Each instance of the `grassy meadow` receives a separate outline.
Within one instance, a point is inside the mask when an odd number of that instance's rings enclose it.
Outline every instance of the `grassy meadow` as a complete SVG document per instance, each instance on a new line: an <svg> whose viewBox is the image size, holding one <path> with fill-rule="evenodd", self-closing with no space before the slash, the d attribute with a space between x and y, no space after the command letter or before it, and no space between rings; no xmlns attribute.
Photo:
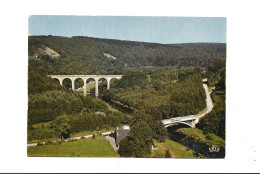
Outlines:
<svg viewBox="0 0 260 174"><path fill-rule="evenodd" d="M58 145L47 145L41 146L27 147L27 154L28 156L32 156L47 157L45 156L52 157L119 157L119 156L113 149L107 140L102 136L98 136L94 139L90 138L78 140L73 142L63 142L62 144Z"/></svg>

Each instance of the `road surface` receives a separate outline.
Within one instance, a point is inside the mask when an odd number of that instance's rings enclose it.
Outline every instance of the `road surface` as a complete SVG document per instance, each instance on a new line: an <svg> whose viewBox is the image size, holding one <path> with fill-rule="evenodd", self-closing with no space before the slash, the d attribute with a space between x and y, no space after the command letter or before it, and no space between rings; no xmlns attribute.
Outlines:
<svg viewBox="0 0 260 174"><path fill-rule="evenodd" d="M74 137L64 140L66 141L76 139L81 139L82 136L78 137ZM111 131L110 132L106 132L100 133L104 136L106 136L112 133ZM33 143L31 144L27 144L27 147L32 146L37 146L37 143ZM82 137L86 138L89 138L93 136L94 135L86 135ZM44 144L47 142L42 142L40 143ZM54 143L57 141L52 141ZM96 133L95 135L97 135Z"/></svg>

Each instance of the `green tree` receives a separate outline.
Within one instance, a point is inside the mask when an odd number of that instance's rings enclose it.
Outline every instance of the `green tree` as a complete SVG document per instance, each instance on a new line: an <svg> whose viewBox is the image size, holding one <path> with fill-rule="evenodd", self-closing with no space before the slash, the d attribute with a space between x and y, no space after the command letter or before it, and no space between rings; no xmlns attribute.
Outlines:
<svg viewBox="0 0 260 174"><path fill-rule="evenodd" d="M123 138L120 142L120 144L118 152L121 155L119 156L126 157L131 157L135 156L134 153L135 155L135 150L137 147L136 141L137 143L137 141L135 137L131 135L127 135L127 136Z"/></svg>
<svg viewBox="0 0 260 174"><path fill-rule="evenodd" d="M132 119L131 125L133 125L137 124L141 122L147 122L149 120L149 116L146 112L146 110L145 105L143 101L140 101L138 107L139 105L139 109L134 111Z"/></svg>
<svg viewBox="0 0 260 174"><path fill-rule="evenodd" d="M66 115L65 115L57 117L51 124L51 127L54 128L54 133L59 135L60 139L68 138L70 135L70 129L71 127L68 122L69 121Z"/></svg>
<svg viewBox="0 0 260 174"><path fill-rule="evenodd" d="M151 116L148 122L149 126L150 127L152 131L152 135L154 139L158 140L160 142L164 142L166 139L167 131L161 120L162 120L161 112L160 112L158 108L153 108L150 110L150 114Z"/></svg>
<svg viewBox="0 0 260 174"><path fill-rule="evenodd" d="M69 93L64 91L45 91L45 92L32 95L29 95L28 112L28 118L32 123L36 123L41 122L50 121L54 119L58 116L64 114L62 113L69 114L73 114L78 113L82 110L83 104L79 96L74 93L70 92Z"/></svg>
<svg viewBox="0 0 260 174"><path fill-rule="evenodd" d="M151 153L151 147L153 143L152 140L152 131L148 124L144 122L141 122L131 127L130 135L126 136L123 140L120 141L119 148L119 154L122 156L145 157L150 155L149 154Z"/></svg>

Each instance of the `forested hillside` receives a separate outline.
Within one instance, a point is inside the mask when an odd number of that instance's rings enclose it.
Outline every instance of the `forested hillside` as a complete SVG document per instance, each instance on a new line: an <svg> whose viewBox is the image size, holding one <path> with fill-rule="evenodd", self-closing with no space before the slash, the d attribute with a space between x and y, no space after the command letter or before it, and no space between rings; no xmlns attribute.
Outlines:
<svg viewBox="0 0 260 174"><path fill-rule="evenodd" d="M38 69L44 73L59 74L118 74L135 67L160 66L168 66L185 67L194 66L205 67L219 59L225 59L226 51L226 45L221 43L200 43L178 44L163 44L139 42L115 40L93 38L87 37L73 37L69 38L65 37L49 36L30 36L28 48L29 50L29 65L40 68Z"/></svg>
<svg viewBox="0 0 260 174"><path fill-rule="evenodd" d="M205 93L202 84L202 79L200 73L200 69L195 68L193 69L167 70L162 71L148 72L137 71L131 72L126 73L120 81L115 81L111 86L111 90L105 90L102 95L104 99L110 101L110 100L117 101L123 104L133 108L138 109L141 102L144 102L145 107L149 110L155 108L159 111L163 118L170 118L180 116L195 114L201 110L205 108Z"/></svg>
<svg viewBox="0 0 260 174"><path fill-rule="evenodd" d="M226 134L223 129L224 117L224 104L225 95L221 98L217 89L223 91L223 80L225 69L222 68L226 55L226 44L216 43L161 44L82 37L30 36L28 48L29 63L28 68L28 141L56 138L65 138L71 135L87 131L92 132L111 129L124 124L128 124L132 127L130 135L137 136L134 140L130 138L124 140L126 146L122 145L119 153L123 156L145 156L151 153L150 149L153 139L162 142L166 139L166 130L160 119L183 116L197 113L205 108L205 92L202 85L202 76L209 77L209 86L217 86L213 98L217 104L214 111L206 116L200 124L202 131L212 132L222 137ZM47 76L49 74L123 74L123 79L111 81L111 87L108 91L105 82L100 85L100 96L106 101L113 101L131 108L135 111L132 116L122 114L121 112L111 108L106 102L91 96L85 96L71 90L71 82L64 80L62 86L56 81ZM131 143L139 145L142 153L127 149ZM84 81L74 83L76 88L81 87ZM209 74L205 74L203 68L208 69ZM148 130L143 134L137 135L144 130ZM210 123L215 123L213 128Z"/></svg>

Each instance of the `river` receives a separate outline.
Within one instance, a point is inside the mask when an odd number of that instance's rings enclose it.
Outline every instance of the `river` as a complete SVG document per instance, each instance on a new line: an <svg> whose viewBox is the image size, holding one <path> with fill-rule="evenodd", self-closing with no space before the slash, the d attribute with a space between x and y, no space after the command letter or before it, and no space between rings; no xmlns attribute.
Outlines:
<svg viewBox="0 0 260 174"><path fill-rule="evenodd" d="M103 101L107 103L113 108L121 112L126 115L131 115L133 114L133 110L127 107L125 107L121 105L111 101L107 101L102 98L101 95L100 95L99 96L98 98ZM95 97L95 88L94 88L90 90L90 95L94 97ZM102 91L99 91L99 95L100 94L102 93L100 92Z"/></svg>
<svg viewBox="0 0 260 174"><path fill-rule="evenodd" d="M112 101L108 102L100 98L102 100L109 104L111 107L120 111L124 114L128 115L132 115L133 114L133 110L129 108L123 106L113 102Z"/></svg>

